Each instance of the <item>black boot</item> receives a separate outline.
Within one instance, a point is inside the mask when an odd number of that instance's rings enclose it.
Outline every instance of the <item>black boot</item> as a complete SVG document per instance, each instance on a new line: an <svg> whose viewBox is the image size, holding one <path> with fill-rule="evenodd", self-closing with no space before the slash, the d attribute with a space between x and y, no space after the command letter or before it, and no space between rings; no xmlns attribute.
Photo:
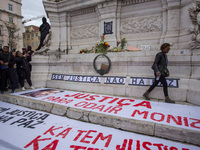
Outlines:
<svg viewBox="0 0 200 150"><path fill-rule="evenodd" d="M169 96L166 96L165 98L165 102L170 103L175 103L175 101L170 99Z"/></svg>
<svg viewBox="0 0 200 150"><path fill-rule="evenodd" d="M149 96L148 98L149 92L147 90L143 95L143 96L145 99L146 100L150 100Z"/></svg>

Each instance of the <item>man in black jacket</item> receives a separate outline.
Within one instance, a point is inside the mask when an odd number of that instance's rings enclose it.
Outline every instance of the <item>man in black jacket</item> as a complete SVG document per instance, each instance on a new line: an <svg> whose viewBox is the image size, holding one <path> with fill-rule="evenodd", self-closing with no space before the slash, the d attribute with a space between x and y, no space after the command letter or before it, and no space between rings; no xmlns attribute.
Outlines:
<svg viewBox="0 0 200 150"><path fill-rule="evenodd" d="M157 53L156 57L155 58L154 65L153 63L152 69L154 70L155 78L155 82L153 84L143 95L146 100L150 100L150 98L148 96L149 94L158 84L160 81L163 85L163 90L165 97L165 102L170 103L175 103L175 101L171 100L168 95L168 87L167 83L166 78L167 77L170 75L168 70L167 67L168 63L168 59L166 54L169 52L170 48L170 44L169 43L165 43L160 46L161 52Z"/></svg>
<svg viewBox="0 0 200 150"><path fill-rule="evenodd" d="M11 87L12 90L11 93L14 93L15 89L15 84L14 71L14 67L13 67L15 63L15 61L14 56L10 53L9 52L9 48L8 46L4 46L3 49L3 53L0 54L0 58L1 70L1 87L0 85L1 90L1 94L4 94L4 90L6 81L8 78L10 79Z"/></svg>

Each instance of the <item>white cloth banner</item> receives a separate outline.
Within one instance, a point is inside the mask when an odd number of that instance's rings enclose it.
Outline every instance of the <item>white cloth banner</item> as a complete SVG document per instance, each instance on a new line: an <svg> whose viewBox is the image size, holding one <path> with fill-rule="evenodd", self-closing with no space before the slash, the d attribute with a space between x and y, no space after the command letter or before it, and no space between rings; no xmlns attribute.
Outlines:
<svg viewBox="0 0 200 150"><path fill-rule="evenodd" d="M182 128L198 131L200 131L200 107L196 106L183 105L149 101L118 97L103 95L84 93L77 92L71 91L62 91L54 89L50 89L42 88L44 89L39 89L28 91L23 92L15 93L13 95L25 97L48 102L81 109L120 117L145 121L153 122L161 124Z"/></svg>
<svg viewBox="0 0 200 150"><path fill-rule="evenodd" d="M53 115L45 112L37 111L19 106L2 102L0 102L0 149L3 150L199 150L199 147L194 146L157 138L136 134L115 129L73 120L65 117Z"/></svg>

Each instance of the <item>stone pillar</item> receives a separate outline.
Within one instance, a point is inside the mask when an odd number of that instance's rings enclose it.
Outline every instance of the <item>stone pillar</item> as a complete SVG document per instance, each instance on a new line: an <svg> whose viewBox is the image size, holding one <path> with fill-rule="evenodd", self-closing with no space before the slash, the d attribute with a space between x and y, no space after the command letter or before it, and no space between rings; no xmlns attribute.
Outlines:
<svg viewBox="0 0 200 150"><path fill-rule="evenodd" d="M181 1L179 0L161 0L161 1L163 5L163 30L162 39L164 39L160 42L167 42L171 44L173 44L173 49L178 49L178 45L180 29L180 15Z"/></svg>
<svg viewBox="0 0 200 150"><path fill-rule="evenodd" d="M59 46L61 50L62 51L67 49L67 45L69 44L67 44L68 38L68 26L67 28L68 24L67 22L68 16L69 15L65 12L64 12L60 14L60 20L59 18L60 24L60 44Z"/></svg>
<svg viewBox="0 0 200 150"><path fill-rule="evenodd" d="M68 49L69 51L72 47L71 46L71 40L70 36L71 32L71 20L70 13L68 13L67 16L67 44L66 53L68 53Z"/></svg>
<svg viewBox="0 0 200 150"><path fill-rule="evenodd" d="M106 42L109 42L109 45L114 46L116 46L117 41L120 35L119 34L119 29L120 23L119 25L120 19L119 21L120 12L117 12L121 9L118 9L118 5L117 1L110 1L106 2L103 3L99 4L98 3L97 11L99 15L99 30L100 34L99 36L103 34L104 32L104 23L111 23L112 21L112 34L106 34L105 37Z"/></svg>
<svg viewBox="0 0 200 150"><path fill-rule="evenodd" d="M48 16L51 22L51 30L52 34L51 41L52 41L51 43L50 50L53 51L58 50L60 43L60 34L61 36L60 29L60 23L59 14L57 13L52 13L54 12L50 13L49 11Z"/></svg>

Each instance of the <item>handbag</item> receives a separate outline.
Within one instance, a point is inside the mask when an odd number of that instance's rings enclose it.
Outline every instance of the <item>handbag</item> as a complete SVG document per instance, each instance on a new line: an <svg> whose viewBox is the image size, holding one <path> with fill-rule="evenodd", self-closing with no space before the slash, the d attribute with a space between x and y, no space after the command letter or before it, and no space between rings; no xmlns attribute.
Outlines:
<svg viewBox="0 0 200 150"><path fill-rule="evenodd" d="M168 71L167 66L165 66L161 73L163 75L166 77L170 76L169 75L169 69Z"/></svg>

